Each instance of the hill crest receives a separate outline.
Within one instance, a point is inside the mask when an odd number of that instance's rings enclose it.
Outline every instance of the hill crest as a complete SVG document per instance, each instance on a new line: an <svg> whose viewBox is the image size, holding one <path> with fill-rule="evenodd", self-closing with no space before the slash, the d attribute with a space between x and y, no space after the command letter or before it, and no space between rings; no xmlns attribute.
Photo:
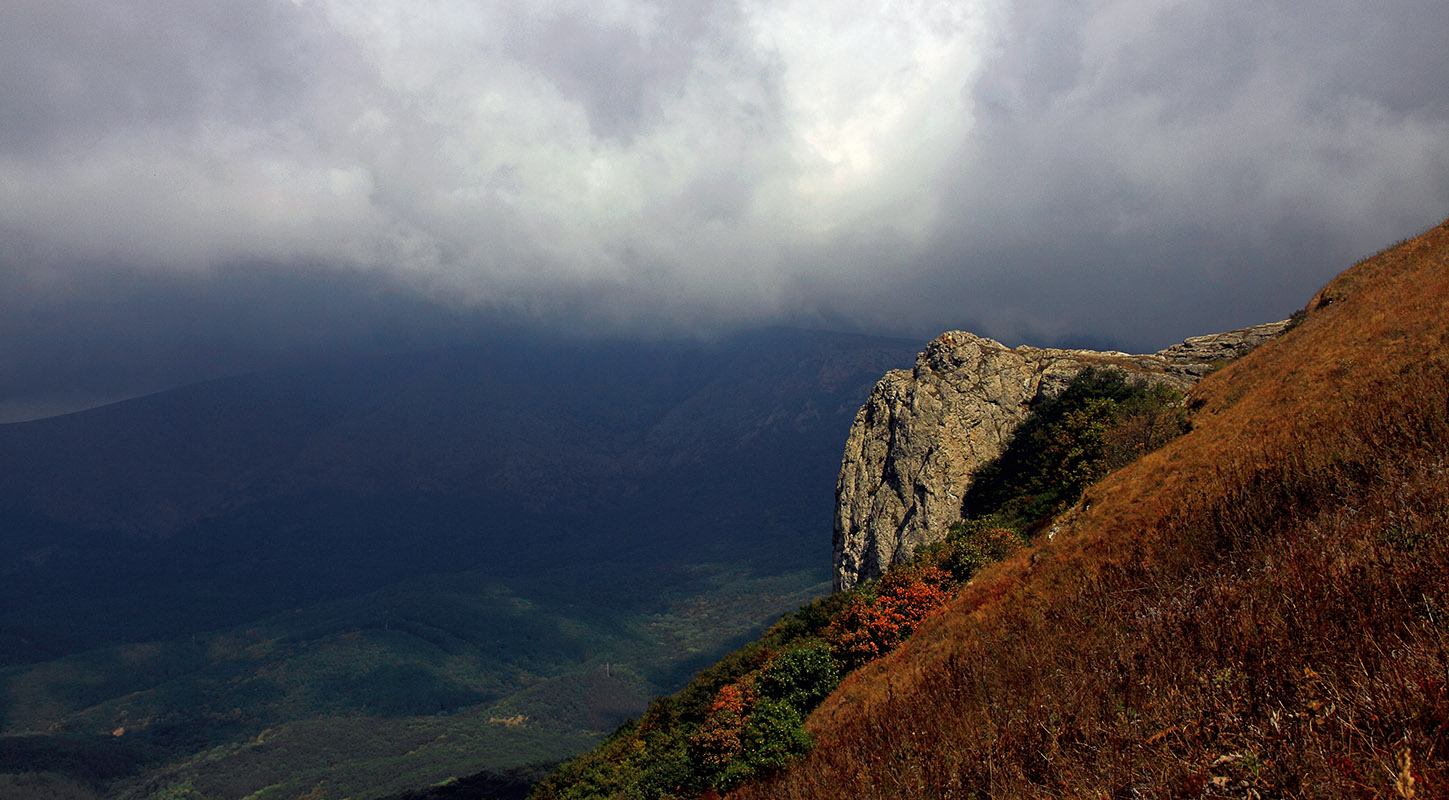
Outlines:
<svg viewBox="0 0 1449 800"><path fill-rule="evenodd" d="M1222 363L1237 357L1283 333L1287 320L1211 335L1194 337L1154 354L1141 355L1073 349L1009 348L993 340L962 331L948 331L929 343L910 370L893 370L878 382L856 416L847 439L836 490L833 542L833 580L836 590L848 589L908 560L917 549L943 540L949 527L962 519L961 504L975 470L1000 454L1016 427L1042 399L1058 395L1074 375L1091 366L1117 368L1146 383L1164 383L1185 390Z"/></svg>

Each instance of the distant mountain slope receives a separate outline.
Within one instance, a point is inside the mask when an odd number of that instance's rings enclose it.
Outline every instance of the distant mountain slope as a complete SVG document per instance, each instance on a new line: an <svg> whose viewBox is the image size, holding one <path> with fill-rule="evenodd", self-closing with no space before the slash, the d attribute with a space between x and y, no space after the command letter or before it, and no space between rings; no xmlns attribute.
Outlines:
<svg viewBox="0 0 1449 800"><path fill-rule="evenodd" d="M782 553L794 568L825 551L817 521L827 518L840 438L879 372L909 361L912 347L904 341L773 328L709 343L593 343L498 341L489 346L370 358L218 380L62 417L0 426L0 570L5 576L0 642L19 661L110 640L103 628L120 622L105 607L83 614L86 597L153 597L147 610L129 610L126 635L157 635L221 624L429 571L481 568L506 572L589 558L687 558L689 553L733 552L743 560ZM74 608L74 625L41 625L35 608Z"/></svg>
<svg viewBox="0 0 1449 800"><path fill-rule="evenodd" d="M1291 331L1203 380L1188 397L1193 431L1091 487L1049 538L975 579L953 605L900 649L849 677L808 720L816 750L781 775L731 794L738 798L1137 797L1449 797L1449 537L1449 226L1447 222L1347 270L1316 295Z"/></svg>
<svg viewBox="0 0 1449 800"><path fill-rule="evenodd" d="M716 344L577 344L504 340L490 346L379 357L217 380L88 411L35 422L0 425L0 503L89 528L165 536L208 515L249 502L313 487L345 491L426 491L461 497L501 490L535 503L564 501L576 506L626 490L664 463L673 466L743 449L764 433L811 434L834 427L869 385L871 370L901 361L910 348L899 342L840 334L777 330L742 335Z"/></svg>
<svg viewBox="0 0 1449 800"><path fill-rule="evenodd" d="M710 342L580 343L501 340L482 347L359 359L209 382L64 417L0 427L0 796L291 798L317 792L363 800L483 771L497 773L570 755L782 612L810 600L825 588L831 489L851 416L880 372L909 362L914 345L888 339L775 329Z"/></svg>

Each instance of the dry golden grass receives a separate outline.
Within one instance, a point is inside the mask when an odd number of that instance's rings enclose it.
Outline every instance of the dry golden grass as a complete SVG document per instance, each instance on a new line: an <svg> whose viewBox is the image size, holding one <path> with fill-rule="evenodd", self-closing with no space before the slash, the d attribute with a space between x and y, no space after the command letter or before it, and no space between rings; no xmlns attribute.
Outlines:
<svg viewBox="0 0 1449 800"><path fill-rule="evenodd" d="M1204 381L1192 394L1193 432L1092 487L1052 539L978 576L951 608L895 653L851 675L807 723L819 746L808 759L773 780L736 791L738 798L1199 797L1449 797L1449 352L1449 222L1343 272L1314 298L1303 324Z"/></svg>

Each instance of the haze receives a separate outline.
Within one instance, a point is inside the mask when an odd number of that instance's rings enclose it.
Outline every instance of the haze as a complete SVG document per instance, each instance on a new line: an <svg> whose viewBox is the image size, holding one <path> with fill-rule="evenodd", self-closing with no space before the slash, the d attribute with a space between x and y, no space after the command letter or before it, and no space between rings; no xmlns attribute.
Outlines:
<svg viewBox="0 0 1449 800"><path fill-rule="evenodd" d="M1224 3L1118 0L1085 3L690 0L686 2L385 2L381 0L126 0L104 4L21 0L0 11L0 421L40 416L211 376L348 352L446 345L523 327L572 336L696 336L769 323L925 336L962 327L1007 341L1156 350L1183 337L1286 317L1325 281L1357 259L1439 221L1449 207L1449 6L1437 0Z"/></svg>

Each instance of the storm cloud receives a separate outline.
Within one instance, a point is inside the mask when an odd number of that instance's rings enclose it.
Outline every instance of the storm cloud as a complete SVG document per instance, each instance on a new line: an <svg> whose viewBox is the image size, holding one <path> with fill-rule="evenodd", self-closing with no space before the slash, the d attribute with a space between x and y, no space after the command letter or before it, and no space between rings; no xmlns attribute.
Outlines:
<svg viewBox="0 0 1449 800"><path fill-rule="evenodd" d="M102 5L21 0L0 12L0 337L1 419L336 350L438 343L515 321L557 329L665 334L777 322L926 335L959 326L1007 340L1155 349L1192 334L1284 317L1351 262L1449 215L1449 6L1435 0L1324 3L1119 0L1075 3L769 0L563 2L340 0L123 0Z"/></svg>

